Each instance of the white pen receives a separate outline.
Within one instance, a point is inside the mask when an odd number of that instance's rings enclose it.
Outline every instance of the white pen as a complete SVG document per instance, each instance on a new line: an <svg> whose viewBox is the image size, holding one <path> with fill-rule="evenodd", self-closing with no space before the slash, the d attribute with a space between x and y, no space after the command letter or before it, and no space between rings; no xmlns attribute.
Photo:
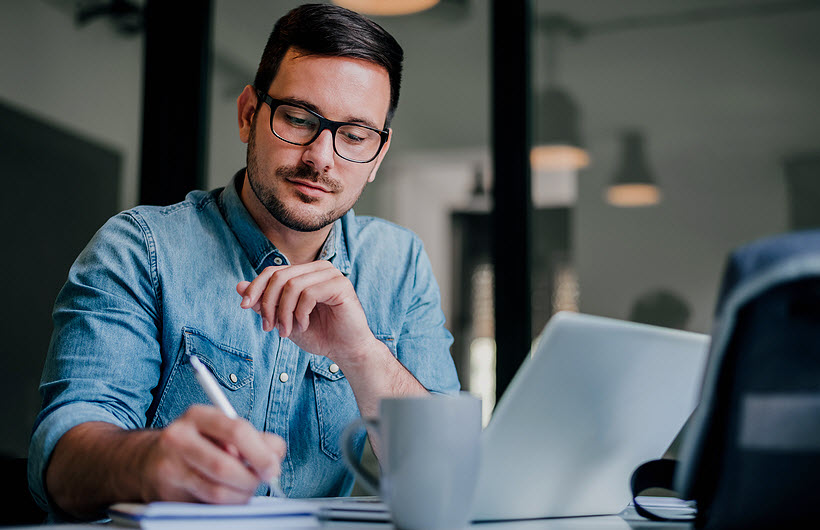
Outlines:
<svg viewBox="0 0 820 530"><path fill-rule="evenodd" d="M190 355L190 362L195 372L195 376L200 385L212 403L224 413L229 418L234 419L239 417L235 410L219 387L217 382L209 371L199 359L194 355ZM269 485L273 494L279 497L286 497L280 485L279 477L272 477L269 482Z"/></svg>

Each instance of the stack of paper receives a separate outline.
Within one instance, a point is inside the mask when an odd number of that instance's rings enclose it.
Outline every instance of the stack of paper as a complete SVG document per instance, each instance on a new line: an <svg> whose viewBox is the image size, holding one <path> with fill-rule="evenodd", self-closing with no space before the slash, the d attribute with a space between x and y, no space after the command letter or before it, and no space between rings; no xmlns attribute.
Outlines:
<svg viewBox="0 0 820 530"><path fill-rule="evenodd" d="M108 513L114 524L141 528L147 530L178 530L184 527L205 530L213 528L261 529L319 527L318 514L319 506L313 502L295 499L264 497L254 497L248 504L238 505L216 505L176 502L154 502L147 504L119 503L110 507Z"/></svg>
<svg viewBox="0 0 820 530"><path fill-rule="evenodd" d="M696 508L693 501L685 501L677 498L656 496L639 496L635 499L641 507L659 516L677 520L693 519L696 513ZM620 515L628 521L640 520L645 521L646 519L637 514L633 504L631 503Z"/></svg>
<svg viewBox="0 0 820 530"><path fill-rule="evenodd" d="M323 520L371 522L390 522L391 516L388 507L380 498L371 496L365 497L351 497L317 498L311 500L320 506L319 518Z"/></svg>

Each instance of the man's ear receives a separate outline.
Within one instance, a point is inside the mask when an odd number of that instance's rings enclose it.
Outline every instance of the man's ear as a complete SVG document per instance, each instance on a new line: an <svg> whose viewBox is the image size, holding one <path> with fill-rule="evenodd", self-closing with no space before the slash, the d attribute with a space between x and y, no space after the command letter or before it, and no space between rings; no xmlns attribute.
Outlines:
<svg viewBox="0 0 820 530"><path fill-rule="evenodd" d="M237 99L238 124L240 140L244 143L248 143L250 135L253 120L259 101L254 87L248 84Z"/></svg>
<svg viewBox="0 0 820 530"><path fill-rule="evenodd" d="M376 176L377 171L380 167L381 163L389 148L392 138L392 129L388 129L388 138L383 146L376 159L375 165L373 167L367 181L369 183L374 181Z"/></svg>

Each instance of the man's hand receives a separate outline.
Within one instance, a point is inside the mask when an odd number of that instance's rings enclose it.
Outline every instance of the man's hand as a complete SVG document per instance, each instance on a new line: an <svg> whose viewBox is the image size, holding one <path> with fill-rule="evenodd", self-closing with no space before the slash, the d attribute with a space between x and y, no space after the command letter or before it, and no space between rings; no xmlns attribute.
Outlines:
<svg viewBox="0 0 820 530"><path fill-rule="evenodd" d="M81 518L97 518L107 506L115 502L188 501L215 503L243 503L248 501L260 483L278 475L286 449L284 440L273 434L259 432L244 419L230 419L213 407L196 405L164 429L127 431L108 423L96 422L83 423L68 431L57 444L46 472L46 484L50 495L64 511Z"/></svg>
<svg viewBox="0 0 820 530"><path fill-rule="evenodd" d="M317 261L305 264L265 268L252 282L240 282L235 289L242 296L241 307L251 308L263 318L263 330L270 331L276 326L281 337L287 337L305 351L330 358L339 365L352 389L362 417L377 416L381 398L426 394L426 390L404 366L392 355L387 346L375 337L368 326L365 314L351 282L327 261ZM380 448L376 439L371 437L374 452L380 456Z"/></svg>
<svg viewBox="0 0 820 530"><path fill-rule="evenodd" d="M197 405L190 408L179 419L160 431L145 455L142 496L144 500L169 500L192 501L223 504L247 502L262 481L267 481L280 474L280 463L285 454L285 442L275 435L258 431L245 419L229 419L215 407Z"/></svg>
<svg viewBox="0 0 820 530"><path fill-rule="evenodd" d="M328 261L317 261L306 264L265 268L252 282L242 281L237 286L237 292L242 296L241 307L251 308L262 317L263 330L270 331L276 326L281 337L290 339L303 349L311 353L328 357L340 364L356 360L361 353L373 348L377 340L368 327L366 317L353 287L349 280Z"/></svg>

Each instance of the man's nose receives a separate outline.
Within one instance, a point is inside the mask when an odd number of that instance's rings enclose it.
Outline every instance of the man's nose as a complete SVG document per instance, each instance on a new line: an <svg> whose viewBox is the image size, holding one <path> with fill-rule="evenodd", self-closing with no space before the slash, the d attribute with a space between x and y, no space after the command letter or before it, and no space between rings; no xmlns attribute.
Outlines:
<svg viewBox="0 0 820 530"><path fill-rule="evenodd" d="M334 163L334 156L333 135L329 129L325 129L319 135L305 150L303 154L303 162L313 167L318 171L324 172L333 167Z"/></svg>

